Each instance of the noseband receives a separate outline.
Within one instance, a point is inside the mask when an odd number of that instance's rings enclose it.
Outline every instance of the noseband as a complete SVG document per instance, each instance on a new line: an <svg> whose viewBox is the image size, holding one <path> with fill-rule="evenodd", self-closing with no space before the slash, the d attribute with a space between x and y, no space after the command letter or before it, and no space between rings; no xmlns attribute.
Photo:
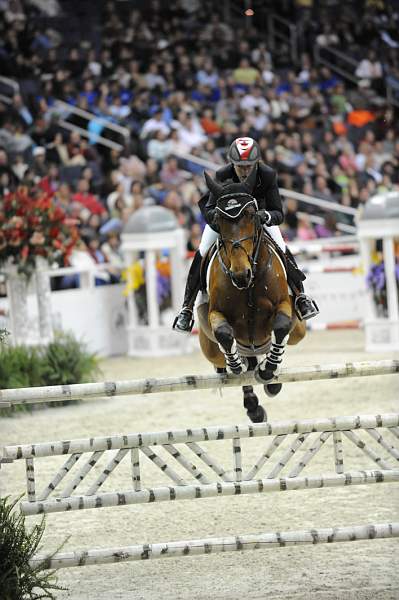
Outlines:
<svg viewBox="0 0 399 600"><path fill-rule="evenodd" d="M262 238L263 228L258 214L255 211L253 218L255 225L255 230L253 235L249 235L241 238L236 239L224 238L221 234L217 242L217 253L219 262L223 272L230 280L235 287L241 290L250 288L253 285L256 273L257 262ZM232 249L237 249L241 248L246 254L251 267L251 278L247 286L242 288L238 286L234 280L234 275L230 268L226 266L221 255L221 250L224 249L227 257L226 241L232 244ZM254 205L257 210L257 202L251 195L245 194L249 199L234 215L227 212L228 205L226 211L217 206L218 212L231 220L238 220L242 217L245 210L249 205ZM252 239L253 245L253 252L250 256L241 242ZM237 198L237 194L231 194L221 197L226 200L228 197ZM244 197L244 194L239 195Z"/></svg>

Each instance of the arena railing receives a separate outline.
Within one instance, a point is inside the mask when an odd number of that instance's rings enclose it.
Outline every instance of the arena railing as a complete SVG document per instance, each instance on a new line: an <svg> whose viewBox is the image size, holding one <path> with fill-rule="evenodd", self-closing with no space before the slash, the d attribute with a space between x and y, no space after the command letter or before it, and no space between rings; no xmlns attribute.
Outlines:
<svg viewBox="0 0 399 600"><path fill-rule="evenodd" d="M298 200L303 203L319 208L325 211L348 215L355 220L357 214L357 210L351 207L347 207L336 203L283 188L279 188L280 193L283 197ZM190 167L192 164L198 174L205 169L214 172L221 166L192 154L186 153L176 153L175 151L174 156L180 160L182 168L191 171ZM336 228L343 233L356 234L356 227L345 223L337 223ZM313 223L324 223L324 218L319 216L306 213L306 217Z"/></svg>
<svg viewBox="0 0 399 600"><path fill-rule="evenodd" d="M321 46L315 43L314 48L314 60L317 64L321 64L327 67L345 79L353 83L358 84L361 79L355 73L360 61L343 52L328 46ZM384 82L386 89L386 101L391 105L399 106L399 82L391 76L386 76Z"/></svg>
<svg viewBox="0 0 399 600"><path fill-rule="evenodd" d="M0 76L0 100L7 104L11 104L13 96L20 93L20 88L17 82L7 77Z"/></svg>
<svg viewBox="0 0 399 600"><path fill-rule="evenodd" d="M48 268L46 272L49 278L61 277L71 275L79 275L79 289L91 289L95 287L95 280L97 276L101 277L101 271L105 271L114 265L107 263L103 263L90 266L81 266L83 267L76 266L56 268ZM62 292L66 290L58 290Z"/></svg>
<svg viewBox="0 0 399 600"><path fill-rule="evenodd" d="M273 13L271 13L268 18L268 44L271 51L273 53L277 52L277 47L283 42L288 46L291 59L294 65L298 64L298 59L299 55L298 48L298 34L297 27L289 21Z"/></svg>
<svg viewBox="0 0 399 600"><path fill-rule="evenodd" d="M56 115L58 124L65 129L77 132L83 137L97 144L102 145L115 150L123 150L125 142L129 139L130 135L129 129L109 121L107 118L95 115L95 114L77 107L75 107L61 100L57 99L54 104L49 110L49 114ZM122 144L107 138L93 130L89 129L90 124L97 124L101 127L101 131L109 131L114 132L121 136L123 140ZM87 121L87 129L71 123L67 120L72 114L82 119Z"/></svg>

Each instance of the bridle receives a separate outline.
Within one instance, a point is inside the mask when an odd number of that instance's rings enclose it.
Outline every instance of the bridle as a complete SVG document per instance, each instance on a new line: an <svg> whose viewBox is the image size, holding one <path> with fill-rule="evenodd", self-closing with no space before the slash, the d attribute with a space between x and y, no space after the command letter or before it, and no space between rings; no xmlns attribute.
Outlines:
<svg viewBox="0 0 399 600"><path fill-rule="evenodd" d="M229 277L232 284L239 290L249 289L253 286L255 278L259 253L263 234L263 227L259 216L257 212L257 202L255 198L248 194L238 193L234 194L229 194L222 196L219 200L225 200L249 196L248 201L242 206L237 214L233 216L217 206L216 209L218 212L231 220L239 220L243 215L248 206L252 205L256 208L253 215L254 225L255 225L253 234L236 239L224 238L221 233L217 243L217 254L220 266L224 274ZM247 256L248 261L251 266L251 279L245 287L239 287L235 281L233 272L226 265L223 260L221 252L223 248L227 258L227 251L226 242L231 243L233 249L237 249L241 248ZM253 250L252 255L249 255L242 243L247 240L252 240L253 244Z"/></svg>

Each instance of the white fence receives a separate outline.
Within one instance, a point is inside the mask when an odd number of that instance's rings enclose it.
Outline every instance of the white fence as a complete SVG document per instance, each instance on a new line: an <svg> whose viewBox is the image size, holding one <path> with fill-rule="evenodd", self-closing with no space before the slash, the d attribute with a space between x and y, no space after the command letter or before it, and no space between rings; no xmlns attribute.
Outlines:
<svg viewBox="0 0 399 600"><path fill-rule="evenodd" d="M95 275L93 269L72 267L50 271L52 277L63 275L80 274L80 288L54 291L51 295L53 321L55 329L74 332L75 336L86 341L89 349L103 356L126 354L128 347L128 316L126 300L123 294L124 284L95 286ZM309 245L309 255L321 253L322 258L318 261L298 261L307 274L306 291L317 299L321 314L312 321L311 325L317 328L317 324L329 325L338 322L363 321L366 292L363 273L358 269L348 271L348 265L356 268L359 260L357 256L340 257L328 259L330 253L328 244L324 248L319 239L318 244ZM31 342L39 340L38 316L36 303L33 295L29 300L28 306L31 319ZM0 298L0 327L9 327L7 298ZM173 320L170 311L165 316L165 323ZM291 249L300 251L304 250L299 243ZM331 272L324 272L324 267L328 267Z"/></svg>

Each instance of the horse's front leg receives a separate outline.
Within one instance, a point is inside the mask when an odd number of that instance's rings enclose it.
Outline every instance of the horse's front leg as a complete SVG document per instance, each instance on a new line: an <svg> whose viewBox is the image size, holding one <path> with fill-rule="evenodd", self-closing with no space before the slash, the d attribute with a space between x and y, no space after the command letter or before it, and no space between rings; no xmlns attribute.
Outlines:
<svg viewBox="0 0 399 600"><path fill-rule="evenodd" d="M279 305L276 317L274 321L271 336L271 347L265 359L260 363L255 372L255 376L258 381L262 383L269 382L280 373L283 357L288 340L292 324L292 314L291 305L289 301L284 301Z"/></svg>
<svg viewBox="0 0 399 600"><path fill-rule="evenodd" d="M237 346L233 329L221 312L212 309L209 314L209 320L211 328L216 339L220 350L224 356L227 370L234 374L239 374L247 371L248 365L247 361L242 359L237 351Z"/></svg>

